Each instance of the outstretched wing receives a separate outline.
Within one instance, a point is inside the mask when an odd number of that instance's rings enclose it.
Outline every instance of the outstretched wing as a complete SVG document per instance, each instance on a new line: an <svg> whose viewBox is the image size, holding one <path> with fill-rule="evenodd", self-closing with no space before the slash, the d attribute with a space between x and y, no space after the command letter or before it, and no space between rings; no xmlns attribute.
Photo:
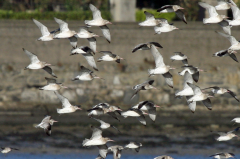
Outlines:
<svg viewBox="0 0 240 159"><path fill-rule="evenodd" d="M180 19L185 23L187 24L186 18L183 12L184 11L178 10L175 12L179 19Z"/></svg>
<svg viewBox="0 0 240 159"><path fill-rule="evenodd" d="M111 37L109 27L108 29L107 25L102 25L104 26L100 26L101 29L104 36L109 43L111 42Z"/></svg>
<svg viewBox="0 0 240 159"><path fill-rule="evenodd" d="M68 99L65 97L61 95L56 91L53 92L57 95L57 96L60 101L61 101L63 108L70 107L71 105Z"/></svg>
<svg viewBox="0 0 240 159"><path fill-rule="evenodd" d="M27 54L31 61L31 63L35 63L40 62L37 56L34 54L23 48L23 51Z"/></svg>
<svg viewBox="0 0 240 159"><path fill-rule="evenodd" d="M230 41L231 45L234 45L239 43L236 39L236 38L230 35L226 34L216 31L216 33L217 33L223 36L224 37L225 37Z"/></svg>
<svg viewBox="0 0 240 159"><path fill-rule="evenodd" d="M69 23L67 23L62 20L55 17L54 16L54 20L58 23L60 27L60 31L62 32L65 31L69 31L68 24Z"/></svg>
<svg viewBox="0 0 240 159"><path fill-rule="evenodd" d="M97 9L94 5L90 4L89 6L91 11L92 11L93 17L94 20L98 19L102 19L100 10Z"/></svg>
<svg viewBox="0 0 240 159"><path fill-rule="evenodd" d="M151 52L155 60L156 67L161 67L165 66L162 55L160 53L153 44L152 46L151 44Z"/></svg>
<svg viewBox="0 0 240 159"><path fill-rule="evenodd" d="M50 33L47 27L38 21L34 19L33 18L33 22L37 25L41 32L42 36L49 35Z"/></svg>
<svg viewBox="0 0 240 159"><path fill-rule="evenodd" d="M44 66L46 67L41 68L51 75L56 78L58 77L53 73L52 69L48 66Z"/></svg>

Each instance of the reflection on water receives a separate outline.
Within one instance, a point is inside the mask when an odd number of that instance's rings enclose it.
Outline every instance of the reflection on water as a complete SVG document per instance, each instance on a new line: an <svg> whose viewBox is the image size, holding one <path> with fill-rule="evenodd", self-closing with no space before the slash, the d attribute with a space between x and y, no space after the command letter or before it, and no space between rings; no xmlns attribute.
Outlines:
<svg viewBox="0 0 240 159"><path fill-rule="evenodd" d="M4 155L5 154L0 154L0 158L9 159L70 159L68 158L75 159L95 159L96 157L96 155L82 154L53 154L55 155L47 154L29 154L15 153L11 153ZM147 155L122 155L121 159L152 159L157 156ZM204 159L209 158L209 159L211 158L207 156L193 155L194 156L187 155L185 156L171 155L173 158L178 159ZM112 155L108 155L106 159L112 159L113 157ZM236 155L236 159L240 157L240 155Z"/></svg>

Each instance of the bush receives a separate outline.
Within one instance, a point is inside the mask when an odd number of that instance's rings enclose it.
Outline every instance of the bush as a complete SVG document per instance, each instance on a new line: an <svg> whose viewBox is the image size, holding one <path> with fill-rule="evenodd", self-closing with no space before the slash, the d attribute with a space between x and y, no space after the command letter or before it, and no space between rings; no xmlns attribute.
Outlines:
<svg viewBox="0 0 240 159"><path fill-rule="evenodd" d="M172 21L175 17L176 16L175 13L161 13L161 14L155 10L151 9L143 9L141 10L136 10L136 21L143 21L147 18L146 17L144 13L144 11L146 11L154 15L156 19L157 18L164 18L168 20L168 21Z"/></svg>

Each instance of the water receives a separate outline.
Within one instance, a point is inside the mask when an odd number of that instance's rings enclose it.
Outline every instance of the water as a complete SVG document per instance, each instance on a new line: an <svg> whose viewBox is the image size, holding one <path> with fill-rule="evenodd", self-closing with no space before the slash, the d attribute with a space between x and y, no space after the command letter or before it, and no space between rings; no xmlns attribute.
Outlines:
<svg viewBox="0 0 240 159"><path fill-rule="evenodd" d="M95 159L96 157L96 155L82 154L33 154L15 153L11 153L4 155L5 154L0 154L0 158L7 159L71 159ZM152 159L158 156L146 155L122 155L121 159ZM191 156L191 155L180 156L176 155L170 155L175 159L205 159L207 158L211 159L211 158L207 156L195 155ZM114 157L111 155L112 154L108 155L106 159L111 159ZM240 158L240 155L236 155L236 158Z"/></svg>

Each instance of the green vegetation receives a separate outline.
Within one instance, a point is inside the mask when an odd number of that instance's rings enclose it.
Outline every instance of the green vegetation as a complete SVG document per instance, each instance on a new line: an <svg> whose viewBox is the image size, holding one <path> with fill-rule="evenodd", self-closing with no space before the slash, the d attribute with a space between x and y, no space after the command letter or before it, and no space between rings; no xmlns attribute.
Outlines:
<svg viewBox="0 0 240 159"><path fill-rule="evenodd" d="M147 18L146 17L144 13L144 11L146 11L154 15L156 19L157 18L164 18L168 20L169 22L173 20L175 17L176 16L175 13L161 13L161 14L155 10L151 9L144 9L142 10L136 10L136 21L143 21Z"/></svg>

